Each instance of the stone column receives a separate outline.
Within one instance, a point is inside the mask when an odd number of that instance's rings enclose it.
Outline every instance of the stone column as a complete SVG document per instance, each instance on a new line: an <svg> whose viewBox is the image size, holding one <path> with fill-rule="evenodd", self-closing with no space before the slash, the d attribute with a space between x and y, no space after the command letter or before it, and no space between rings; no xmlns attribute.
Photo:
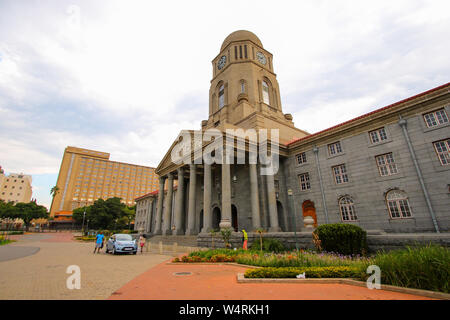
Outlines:
<svg viewBox="0 0 450 320"><path fill-rule="evenodd" d="M195 233L195 220L196 198L196 165L194 164L190 164L189 190L189 198L188 219L188 224L186 232L186 235L194 235Z"/></svg>
<svg viewBox="0 0 450 320"><path fill-rule="evenodd" d="M269 214L270 222L270 226L269 231L272 232L279 232L280 230L279 224L278 221L278 216L276 200L275 188L274 181L274 175L266 175L267 186L268 200Z"/></svg>
<svg viewBox="0 0 450 320"><path fill-rule="evenodd" d="M162 218L164 193L165 177L160 177L159 180L159 185L158 200L157 204L156 221L155 229L154 234L157 235L161 235L162 233L162 226L161 224Z"/></svg>
<svg viewBox="0 0 450 320"><path fill-rule="evenodd" d="M226 156L224 156L222 166L222 204L221 221L219 225L221 229L227 228L231 228L231 183L230 166L230 162Z"/></svg>
<svg viewBox="0 0 450 320"><path fill-rule="evenodd" d="M164 223L163 230L162 230L164 235L168 235L172 234L171 225L172 202L173 192L173 174L169 172L168 177L168 188L166 197L165 201L164 216Z"/></svg>
<svg viewBox="0 0 450 320"><path fill-rule="evenodd" d="M255 164L249 164L250 181L251 193L252 218L252 226L254 230L261 228L260 214L259 201L257 171L257 165Z"/></svg>
<svg viewBox="0 0 450 320"><path fill-rule="evenodd" d="M211 165L204 163L204 173L203 208L203 228L201 231L203 234L209 232L212 228L211 202L212 189L211 172Z"/></svg>
<svg viewBox="0 0 450 320"><path fill-rule="evenodd" d="M148 233L150 233L151 232L152 220L153 205L153 199L149 199L148 213L147 215L146 228L145 232Z"/></svg>
<svg viewBox="0 0 450 320"><path fill-rule="evenodd" d="M184 168L181 167L177 169L178 173L178 184L176 197L175 204L175 230L173 230L173 234L176 235L180 235L184 234L184 232L182 224L183 220L184 204L184 194L185 190L184 185Z"/></svg>

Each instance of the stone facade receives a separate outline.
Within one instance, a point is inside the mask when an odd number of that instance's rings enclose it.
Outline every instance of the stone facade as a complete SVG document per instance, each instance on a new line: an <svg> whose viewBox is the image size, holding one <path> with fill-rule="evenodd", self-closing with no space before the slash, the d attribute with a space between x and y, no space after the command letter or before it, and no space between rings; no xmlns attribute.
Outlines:
<svg viewBox="0 0 450 320"><path fill-rule="evenodd" d="M213 61L213 79L211 83L209 119L202 121L202 132L213 127L224 134L227 129L279 129L279 170L273 175L261 175L261 164L214 163L210 165L197 161L195 152L189 153L192 164L176 163L171 160L171 154L177 144L184 139L181 133L155 171L160 177L160 190L135 200L138 204L148 197L152 203L146 231L154 235L198 235L198 244L207 246L210 241L210 230L230 227L235 231L265 229L267 237L278 238L291 247L295 230L304 247L311 247L311 231L305 233L303 216L312 216L315 226L327 223L349 223L356 224L367 230L375 247L381 242L372 237L378 234L388 240L390 234L409 234L409 239L418 239L415 235L422 233L443 233L449 231L450 219L450 168L449 141L450 83L314 134L310 134L294 127L291 114L283 114L279 94L279 88L273 68L273 56L263 48L260 40L249 31L237 31L225 39L219 54ZM248 157L249 145L232 147L235 152L244 151ZM239 246L241 233L234 233L232 239L233 244ZM173 185L174 181L179 182L175 192ZM439 154L435 144L440 141ZM202 144L203 152L208 144Z"/></svg>

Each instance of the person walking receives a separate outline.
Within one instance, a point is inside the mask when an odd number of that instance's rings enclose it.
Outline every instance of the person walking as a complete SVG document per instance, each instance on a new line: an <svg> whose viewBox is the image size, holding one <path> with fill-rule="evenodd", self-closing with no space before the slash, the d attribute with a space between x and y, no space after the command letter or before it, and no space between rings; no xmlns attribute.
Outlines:
<svg viewBox="0 0 450 320"><path fill-rule="evenodd" d="M102 249L104 240L104 236L102 232L101 231L97 234L96 238L96 242L93 254L95 254L97 250L97 253L100 253L101 249Z"/></svg>
<svg viewBox="0 0 450 320"><path fill-rule="evenodd" d="M143 254L143 247L145 246L146 240L145 238L141 233L139 241L140 242L141 254Z"/></svg>
<svg viewBox="0 0 450 320"><path fill-rule="evenodd" d="M246 229L242 229L243 237L243 249L246 250L247 250L248 236L246 231L244 230Z"/></svg>

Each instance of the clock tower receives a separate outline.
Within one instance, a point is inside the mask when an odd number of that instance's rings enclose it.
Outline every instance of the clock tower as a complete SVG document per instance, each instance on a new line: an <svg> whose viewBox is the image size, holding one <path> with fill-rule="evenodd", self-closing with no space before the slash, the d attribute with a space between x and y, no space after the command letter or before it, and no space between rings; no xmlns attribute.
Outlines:
<svg viewBox="0 0 450 320"><path fill-rule="evenodd" d="M216 128L220 130L225 130L229 128L258 129L280 129L280 143L300 138L307 135L305 131L295 128L290 114L283 114L282 110L279 87L273 67L273 55L264 48L259 38L251 32L244 30L240 30L230 34L223 42L219 53L212 61L213 74L209 94L209 119L202 122L202 129Z"/></svg>

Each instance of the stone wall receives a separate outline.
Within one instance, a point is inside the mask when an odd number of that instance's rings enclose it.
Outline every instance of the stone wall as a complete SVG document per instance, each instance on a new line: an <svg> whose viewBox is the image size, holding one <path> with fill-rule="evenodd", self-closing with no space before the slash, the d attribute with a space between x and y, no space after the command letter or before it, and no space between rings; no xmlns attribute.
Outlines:
<svg viewBox="0 0 450 320"><path fill-rule="evenodd" d="M415 234L411 233L393 234L385 234L376 230L375 232L368 232L367 239L370 251L402 249L408 246L425 245L431 243L440 245L450 247L450 233L427 233ZM293 232L282 232L278 233L267 233L263 234L264 238L276 239L282 242L287 248L295 248L296 240ZM299 248L307 249L314 249L311 232L297 232L297 240ZM202 233L197 236L197 247L212 247L212 239L211 235ZM230 242L233 248L242 248L242 233L233 233ZM225 246L221 236L217 234L214 238L214 248L224 248ZM255 233L248 233L248 245L250 246L254 240L259 240L259 234Z"/></svg>

